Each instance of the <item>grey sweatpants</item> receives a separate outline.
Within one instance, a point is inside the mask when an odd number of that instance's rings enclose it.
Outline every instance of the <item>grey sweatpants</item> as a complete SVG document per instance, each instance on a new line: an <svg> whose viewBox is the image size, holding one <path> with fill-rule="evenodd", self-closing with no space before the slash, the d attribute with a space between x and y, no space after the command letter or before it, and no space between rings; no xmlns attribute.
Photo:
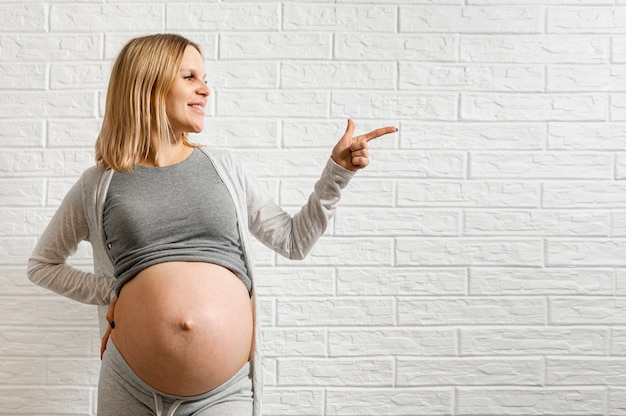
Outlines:
<svg viewBox="0 0 626 416"><path fill-rule="evenodd" d="M220 386L206 393L196 396L175 396L162 393L152 388L144 382L133 372L110 339L109 340L102 361L98 391L98 416L251 416L253 407L252 392L252 383L249 362L230 379Z"/></svg>

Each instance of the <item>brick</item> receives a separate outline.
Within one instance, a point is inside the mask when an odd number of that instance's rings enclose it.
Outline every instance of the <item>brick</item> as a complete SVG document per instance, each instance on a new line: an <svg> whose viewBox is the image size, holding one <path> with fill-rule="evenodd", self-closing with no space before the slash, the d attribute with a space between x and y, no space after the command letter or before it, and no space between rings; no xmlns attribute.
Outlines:
<svg viewBox="0 0 626 416"><path fill-rule="evenodd" d="M2 59L5 62L10 62L19 61L20 63L29 62L37 62L54 60L65 61L70 61L99 59L101 52L101 35L89 34L21 34L18 33L14 34L0 36L0 48L3 52Z"/></svg>
<svg viewBox="0 0 626 416"><path fill-rule="evenodd" d="M403 296L408 295L461 295L466 294L467 278L467 272L461 268L443 268L431 269L404 267L387 268L379 266L375 268L349 267L339 268L337 274L337 294L345 296L356 295L368 296L391 295Z"/></svg>
<svg viewBox="0 0 626 416"><path fill-rule="evenodd" d="M455 329L393 329L389 328L356 330L355 329L329 329L328 336L328 348L330 357L361 356L384 356L391 355L408 356L455 356L457 349L457 338Z"/></svg>
<svg viewBox="0 0 626 416"><path fill-rule="evenodd" d="M68 398L71 398L71 411L81 415L92 414L91 398L93 394L93 387L48 386L37 386L24 387L0 386L0 408L5 412L12 412L6 414L25 415L34 415L38 414L53 415L67 415L68 403Z"/></svg>
<svg viewBox="0 0 626 416"><path fill-rule="evenodd" d="M543 9L538 7L521 7L517 6L497 7L493 6L485 7L474 6L470 7L461 7L436 5L438 6L400 6L400 32L468 33L543 33Z"/></svg>
<svg viewBox="0 0 626 416"><path fill-rule="evenodd" d="M394 185L392 181L388 179L370 179L360 178L356 181L352 181L349 186L342 191L342 197L340 207L346 208L352 206L362 206L364 195L367 195L368 205L372 207L389 207L394 205L395 196L394 195Z"/></svg>
<svg viewBox="0 0 626 416"><path fill-rule="evenodd" d="M334 92L331 98L331 116L336 117L373 118L408 118L424 120L454 120L457 116L457 101L456 94L450 93L411 94L394 92Z"/></svg>
<svg viewBox="0 0 626 416"><path fill-rule="evenodd" d="M430 151L408 150L403 151L378 149L374 148L378 142L372 141L370 147L370 164L361 176L382 176L396 178L408 177L427 178L438 178L459 179L466 177L466 164L465 160L466 156L464 153L452 151Z"/></svg>
<svg viewBox="0 0 626 416"><path fill-rule="evenodd" d="M279 359L278 364L278 386L293 385L338 387L347 386L369 386L390 387L393 380L393 360L389 358L367 359L338 359L321 358L317 359Z"/></svg>
<svg viewBox="0 0 626 416"><path fill-rule="evenodd" d="M613 121L626 121L626 94L612 94L610 104L610 119Z"/></svg>
<svg viewBox="0 0 626 416"><path fill-rule="evenodd" d="M477 94L461 94L461 118L465 120L488 121L583 121L593 121L606 120L608 113L605 95L590 93L573 95L573 94Z"/></svg>
<svg viewBox="0 0 626 416"><path fill-rule="evenodd" d="M337 215L335 222L335 235L340 236L394 236L398 235L427 236L453 236L458 235L458 231L461 220L459 213L455 211L404 209L395 208L380 210L374 210L369 208L349 209L349 215Z"/></svg>
<svg viewBox="0 0 626 416"><path fill-rule="evenodd" d="M565 37L557 35L504 35L500 36L478 35L469 35L460 38L460 57L463 62L490 62L536 64L573 63L578 64L605 63L610 52L607 40L596 36L573 35Z"/></svg>
<svg viewBox="0 0 626 416"><path fill-rule="evenodd" d="M49 120L47 124L47 147L52 148L82 148L92 153L99 131L101 121L96 119L78 120L69 120ZM93 155L92 157L88 159L93 159Z"/></svg>
<svg viewBox="0 0 626 416"><path fill-rule="evenodd" d="M610 231L610 236L615 237L626 237L626 211L620 210L616 210L611 213Z"/></svg>
<svg viewBox="0 0 626 416"><path fill-rule="evenodd" d="M619 7L591 7L569 6L567 7L551 7L547 9L547 21L546 30L550 33L571 33L575 34L598 33L604 34L609 33L613 33L620 34L624 32L623 22L626 18L626 10Z"/></svg>
<svg viewBox="0 0 626 416"><path fill-rule="evenodd" d="M48 359L47 370L47 376L49 384L80 386L89 386L97 385L100 371L101 364L96 356L89 359Z"/></svg>
<svg viewBox="0 0 626 416"><path fill-rule="evenodd" d="M220 89L268 89L275 88L279 83L279 64L275 62L249 61L244 62L222 61L206 63L209 86L213 85ZM245 120L238 120L239 123Z"/></svg>
<svg viewBox="0 0 626 416"><path fill-rule="evenodd" d="M228 33L220 36L220 59L327 59L331 57L332 40L330 34L302 33L262 33L246 34Z"/></svg>
<svg viewBox="0 0 626 416"><path fill-rule="evenodd" d="M0 175L4 176L17 174L23 177L38 175L61 176L79 176L85 169L93 164L93 157L91 151L72 151L68 150L60 151L20 150L18 151L5 151L0 154Z"/></svg>
<svg viewBox="0 0 626 416"><path fill-rule="evenodd" d="M622 269L617 269L616 274L616 294L618 295L622 295L622 296L626 295L626 270Z"/></svg>
<svg viewBox="0 0 626 416"><path fill-rule="evenodd" d="M265 414L280 416L287 416L292 414L317 416L323 414L325 393L322 389L306 388L308 389L301 388L295 389L289 388L264 388L263 393L263 410Z"/></svg>
<svg viewBox="0 0 626 416"><path fill-rule="evenodd" d="M356 5L297 4L285 4L283 10L283 21L282 25L285 30L312 31L326 31L341 32L346 31L371 32L395 32L397 19L394 6L384 6L370 5L366 6Z"/></svg>
<svg viewBox="0 0 626 416"><path fill-rule="evenodd" d="M44 181L40 179L18 179L4 178L0 183L0 198L4 207L26 207L41 206L43 198L44 188Z"/></svg>
<svg viewBox="0 0 626 416"><path fill-rule="evenodd" d="M612 62L619 63L626 63L626 47L625 40L626 42L626 37L620 36L616 36L611 38L611 44L613 47L611 57Z"/></svg>
<svg viewBox="0 0 626 416"><path fill-rule="evenodd" d="M320 240L310 253L307 258L297 261L288 260L281 257L278 258L277 264L282 266L295 265L342 266L391 265L392 255L392 240L389 238L363 238L356 240L352 238L327 237Z"/></svg>
<svg viewBox="0 0 626 416"><path fill-rule="evenodd" d="M53 211L49 209L31 208L16 207L6 208L0 207L0 236L29 236L38 235L47 224L52 216Z"/></svg>
<svg viewBox="0 0 626 416"><path fill-rule="evenodd" d="M491 385L536 386L540 385L542 378L543 368L541 359L524 357L520 358L457 358L432 360L432 358L398 358L396 381L398 386L429 386L452 385L457 386L461 385L468 386L486 384Z"/></svg>
<svg viewBox="0 0 626 416"><path fill-rule="evenodd" d="M519 65L445 64L432 64L412 62L399 62L399 90L430 90L434 89L456 91L509 92L539 92L544 90L544 69L538 66Z"/></svg>
<svg viewBox="0 0 626 416"><path fill-rule="evenodd" d="M316 180L319 176L323 168L329 157L329 150L313 149L302 150L288 149L242 149L242 151L236 153L238 160L246 167L247 171L254 175L258 179L266 179L275 178L279 180L283 178L308 177ZM308 195L314 188L307 188L300 193ZM302 205L306 200L296 201L296 205Z"/></svg>
<svg viewBox="0 0 626 416"><path fill-rule="evenodd" d="M573 357L554 357L547 359L546 366L546 385L551 386L586 385L598 384L603 385L610 384L623 385L626 381L626 360L622 358L609 357L611 358L587 357L584 359Z"/></svg>
<svg viewBox="0 0 626 416"><path fill-rule="evenodd" d="M35 285L29 280L26 277L26 268L25 264L21 264L14 266L0 265L0 285L6 289L2 293L8 296L36 296L45 294L45 289Z"/></svg>
<svg viewBox="0 0 626 416"><path fill-rule="evenodd" d="M45 32L47 26L46 5L42 4L29 5L21 4L0 4L0 19L3 23L1 32Z"/></svg>
<svg viewBox="0 0 626 416"><path fill-rule="evenodd" d="M89 63L82 62L78 63L74 63L52 64L50 70L50 88L56 90L85 89L93 89L106 90L108 83L112 63Z"/></svg>
<svg viewBox="0 0 626 416"><path fill-rule="evenodd" d="M331 326L348 325L352 326L393 325L395 320L395 308L391 298L298 298L290 300L277 300L277 325L282 327L291 326Z"/></svg>
<svg viewBox="0 0 626 416"><path fill-rule="evenodd" d="M582 325L586 324L595 325L623 325L626 321L626 297L559 297L557 298L552 298L550 302L550 322L554 324L559 324L564 325L573 324Z"/></svg>
<svg viewBox="0 0 626 416"><path fill-rule="evenodd" d="M367 33L351 34L339 33L335 35L334 52L336 58L344 60L365 60L369 61L384 60L424 61L452 62L457 60L458 42L453 35L444 34L440 35L389 34L381 33L371 34Z"/></svg>
<svg viewBox="0 0 626 416"><path fill-rule="evenodd" d="M496 178L500 179L511 178L544 179L611 179L613 175L614 159L611 154L560 152L547 153L541 152L525 153L521 152L509 153L498 152L482 153L477 152L471 155L470 172L471 178Z"/></svg>
<svg viewBox="0 0 626 416"><path fill-rule="evenodd" d="M207 31L273 31L279 29L280 9L276 4L259 4L249 3L243 7L238 4L224 4L179 3L166 5L166 30Z"/></svg>
<svg viewBox="0 0 626 416"><path fill-rule="evenodd" d="M33 358L34 357L27 358L3 357L3 361L0 365L0 379L5 380L11 380L13 387L39 385L46 383L46 359L41 357ZM3 401L0 398L0 403Z"/></svg>
<svg viewBox="0 0 626 416"><path fill-rule="evenodd" d="M458 150L465 149L488 150L492 149L511 150L539 150L544 148L546 133L548 129L541 125L525 123L466 123L462 122L448 123L426 122L415 123L408 121L402 123L400 131L401 137L401 148L414 149L451 149Z"/></svg>
<svg viewBox="0 0 626 416"><path fill-rule="evenodd" d="M162 31L163 13L163 7L155 4L109 4L103 5L79 4L55 4L51 6L50 15L50 26L52 32L66 32L70 31L83 32L97 31L118 32L135 30L152 31Z"/></svg>
<svg viewBox="0 0 626 416"><path fill-rule="evenodd" d="M546 261L548 265L555 266L580 266L584 265L589 266L622 266L626 265L626 258L625 254L626 246L626 240L614 238L615 239L586 239L582 240L554 239L547 240L546 247Z"/></svg>
<svg viewBox="0 0 626 416"><path fill-rule="evenodd" d="M480 297L456 297L436 299L424 297L407 297L398 299L398 325L418 325L422 326L443 325L539 325L545 322L547 314L546 307L543 300L538 297L502 297L498 298Z"/></svg>
<svg viewBox="0 0 626 416"><path fill-rule="evenodd" d="M402 266L450 266L454 265L491 266L540 266L543 262L543 245L541 240L534 238L519 239L501 238L415 238L404 237L396 239L396 264Z"/></svg>
<svg viewBox="0 0 626 416"><path fill-rule="evenodd" d="M626 356L626 330L618 328L612 328L610 336L610 356Z"/></svg>
<svg viewBox="0 0 626 416"><path fill-rule="evenodd" d="M46 86L46 70L45 65L39 64L23 64L7 63L5 64L0 64L0 90L43 90Z"/></svg>
<svg viewBox="0 0 626 416"><path fill-rule="evenodd" d="M0 258L2 258L4 264L9 265L24 264L31 253L34 246L34 239L26 237L0 237Z"/></svg>
<svg viewBox="0 0 626 416"><path fill-rule="evenodd" d="M575 212L563 210L478 210L465 212L463 235L471 236L484 235L505 235L510 234L523 235L546 236L550 235L561 236L569 235L574 236L608 236L610 232L610 216L608 211L589 211Z"/></svg>
<svg viewBox="0 0 626 416"><path fill-rule="evenodd" d="M326 355L327 347L326 348L327 338L325 329L308 329L298 328L294 329L270 328L266 328L261 333L261 342L259 346L264 356L270 357L299 356L322 356Z"/></svg>
<svg viewBox="0 0 626 416"><path fill-rule="evenodd" d="M228 93L218 94L217 99L218 108L217 112L219 116L256 117L286 117L323 116L328 113L329 101L328 94L322 92L308 91L301 91L297 92L289 91L229 91Z"/></svg>
<svg viewBox="0 0 626 416"><path fill-rule="evenodd" d="M608 388L608 407L610 415L618 415L626 411L626 388L617 387L613 388Z"/></svg>
<svg viewBox="0 0 626 416"><path fill-rule="evenodd" d="M461 328L460 333L460 355L481 356L518 356L557 355L561 356L572 355L591 355L602 356L606 354L609 337L609 332L605 329L554 327L537 327L497 328Z"/></svg>
<svg viewBox="0 0 626 416"><path fill-rule="evenodd" d="M626 156L622 154L618 154L616 157L615 164L615 179L621 180L626 179Z"/></svg>
<svg viewBox="0 0 626 416"><path fill-rule="evenodd" d="M617 182L597 181L569 181L565 182L557 181L553 182L545 183L542 194L542 198L544 202L544 207L549 208L600 208L605 209L626 207L626 186Z"/></svg>
<svg viewBox="0 0 626 416"><path fill-rule="evenodd" d="M322 62L284 63L281 68L281 80L280 84L282 88L311 89L323 88L330 89L348 89L387 90L395 88L396 68L395 63L381 62L334 62Z"/></svg>
<svg viewBox="0 0 626 416"><path fill-rule="evenodd" d="M537 207L539 203L539 190L537 185L529 182L509 181L504 182L488 181L448 181L444 182L435 180L416 182L406 180L398 182L398 206L410 206L481 207L530 207Z"/></svg>
<svg viewBox="0 0 626 416"><path fill-rule="evenodd" d="M552 414L562 416L570 415L575 416L582 414L593 416L600 416L605 414L603 410L606 402L606 392L604 388L596 387L582 387L570 389L538 388L533 387L521 389L517 388L507 388L488 387L484 388L462 388L458 390L458 410L464 415L478 415L495 414L503 416L510 415L545 415Z"/></svg>
<svg viewBox="0 0 626 416"><path fill-rule="evenodd" d="M65 327L45 328L29 327L23 326L20 331L14 331L9 328L3 329L0 333L0 338L2 342L0 346L0 354L5 357L25 357L36 362L38 357L75 358L94 358L91 346L96 328L69 328ZM26 311L33 312L37 305L30 299L26 299L21 302ZM37 287L27 279L24 274L23 279L33 287Z"/></svg>
<svg viewBox="0 0 626 416"><path fill-rule="evenodd" d="M61 117L84 118L93 117L95 108L95 96L93 92L75 91L41 91L18 92L8 91L0 95L0 118L7 119L22 118Z"/></svg>
<svg viewBox="0 0 626 416"><path fill-rule="evenodd" d="M3 147L14 148L42 147L44 140L44 123L40 120L22 120L0 119L0 141Z"/></svg>
<svg viewBox="0 0 626 416"><path fill-rule="evenodd" d="M601 65L560 65L547 68L547 90L551 92L577 92L600 91L617 91L626 89L626 66L622 65L603 66Z"/></svg>
<svg viewBox="0 0 626 416"><path fill-rule="evenodd" d="M274 267L267 268L259 267L256 272L256 288L266 295L279 296L326 296L334 294L334 283L335 279L333 270L329 268L317 268L313 269L307 268L298 268L278 269Z"/></svg>
<svg viewBox="0 0 626 416"><path fill-rule="evenodd" d="M326 398L326 408L329 414L347 416L372 415L407 416L418 415L423 416L448 415L454 399L452 390L448 389L425 388L421 389L411 388L395 388L391 389L371 388L372 389L344 390L327 389Z"/></svg>
<svg viewBox="0 0 626 416"><path fill-rule="evenodd" d="M475 268L470 269L470 293L476 295L608 295L612 295L616 279L614 271L610 269L588 268L574 268L568 267L556 268L552 267L546 268Z"/></svg>
<svg viewBox="0 0 626 416"><path fill-rule="evenodd" d="M626 150L626 141L623 139L626 134L626 123L577 123L551 123L548 128L548 148L558 150L614 150L621 151Z"/></svg>
<svg viewBox="0 0 626 416"><path fill-rule="evenodd" d="M61 322L67 327L97 327L97 310L95 306L84 304L57 295L55 296L48 296L38 299L37 304L37 313L35 317L37 324L42 327L55 326Z"/></svg>

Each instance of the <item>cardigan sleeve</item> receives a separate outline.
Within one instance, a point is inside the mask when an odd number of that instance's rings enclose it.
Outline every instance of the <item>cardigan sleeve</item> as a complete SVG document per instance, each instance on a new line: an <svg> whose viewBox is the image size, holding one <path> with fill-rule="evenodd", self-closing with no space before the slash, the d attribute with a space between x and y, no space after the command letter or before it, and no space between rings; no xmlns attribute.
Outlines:
<svg viewBox="0 0 626 416"><path fill-rule="evenodd" d="M340 199L342 190L348 183L355 173L340 166L329 158L305 205L296 214L291 215L278 206L270 197L262 192L252 176L245 174L249 229L254 236L267 246L285 257L296 260L303 259L310 251L326 229L329 221L335 213L336 206Z"/></svg>
<svg viewBox="0 0 626 416"><path fill-rule="evenodd" d="M99 278L93 273L83 271L66 263L76 251L80 242L89 238L89 228L83 204L82 178L74 185L65 197L42 234L28 262L27 276L33 282L56 293L84 303L104 305L108 303L112 288L111 280Z"/></svg>

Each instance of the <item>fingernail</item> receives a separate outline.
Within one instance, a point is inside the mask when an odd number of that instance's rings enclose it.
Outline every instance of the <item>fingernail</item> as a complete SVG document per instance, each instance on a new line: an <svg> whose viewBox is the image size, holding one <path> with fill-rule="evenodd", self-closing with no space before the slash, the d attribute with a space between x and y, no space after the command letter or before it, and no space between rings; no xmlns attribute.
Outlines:
<svg viewBox="0 0 626 416"><path fill-rule="evenodd" d="M400 130L396 127L395 130L397 132Z"/></svg>

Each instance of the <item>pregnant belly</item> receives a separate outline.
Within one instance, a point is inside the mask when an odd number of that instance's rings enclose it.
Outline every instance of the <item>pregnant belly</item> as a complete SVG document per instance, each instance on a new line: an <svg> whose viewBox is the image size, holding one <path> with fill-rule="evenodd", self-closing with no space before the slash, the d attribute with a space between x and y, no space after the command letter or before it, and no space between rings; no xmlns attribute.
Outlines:
<svg viewBox="0 0 626 416"><path fill-rule="evenodd" d="M120 293L114 312L116 326L111 335L112 340L128 364L139 377L152 387L165 393L181 396L190 396L204 393L222 384L235 374L249 359L253 336L253 315L249 294L244 284L228 269L209 263L181 262L168 262L149 267L141 272L125 285Z"/></svg>

